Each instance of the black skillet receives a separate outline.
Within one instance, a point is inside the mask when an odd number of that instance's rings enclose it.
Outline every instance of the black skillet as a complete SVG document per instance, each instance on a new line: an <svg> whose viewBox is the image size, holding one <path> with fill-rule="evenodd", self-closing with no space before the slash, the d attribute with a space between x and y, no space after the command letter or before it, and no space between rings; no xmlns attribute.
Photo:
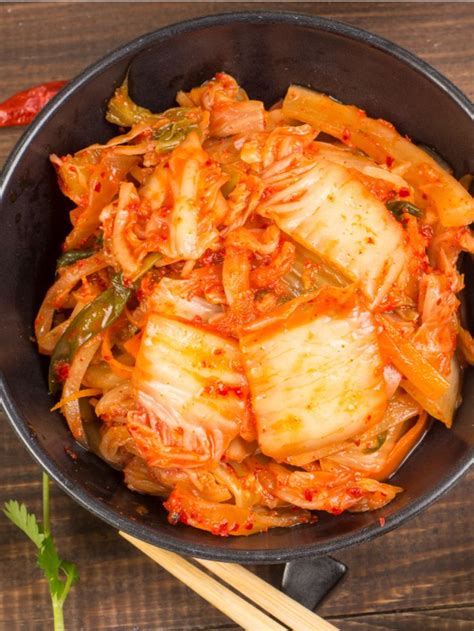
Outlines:
<svg viewBox="0 0 474 631"><path fill-rule="evenodd" d="M2 176L0 274L0 356L2 400L11 424L29 451L57 483L81 505L116 528L157 545L186 555L243 563L275 563L306 560L302 566L287 566L287 587L294 595L308 598L308 574L300 587L303 569L314 575L314 567L307 560L371 539L402 524L432 503L464 474L472 462L474 434L472 427L474 394L473 372L465 373L462 403L452 431L435 422L427 437L392 479L406 490L390 504L378 512L333 516L322 514L317 524L274 530L250 537L220 538L182 525L175 527L168 524L159 500L136 495L124 487L121 475L75 444L59 413L50 414L51 400L46 388L46 362L39 356L31 339L33 319L45 290L53 280L54 264L67 229L69 204L59 191L48 156L52 152L62 155L117 134L116 128L104 121L105 104L128 70L131 95L139 103L157 112L172 106L176 91L197 85L222 69L236 77L252 98L263 99L268 106L281 97L290 83L306 85L366 109L370 116L386 118L415 140L434 148L453 168L456 176L474 172L474 125L472 104L453 84L412 54L369 33L335 22L299 14L264 11L211 16L169 26L137 39L105 57L68 84L32 124L11 154ZM322 572L324 586L340 574L340 568L321 558L316 570ZM466 300L468 315L474 304L473 270L470 262L466 270ZM136 511L143 503L149 512ZM315 604L316 595L306 603ZM70 458L71 449L78 459Z"/></svg>

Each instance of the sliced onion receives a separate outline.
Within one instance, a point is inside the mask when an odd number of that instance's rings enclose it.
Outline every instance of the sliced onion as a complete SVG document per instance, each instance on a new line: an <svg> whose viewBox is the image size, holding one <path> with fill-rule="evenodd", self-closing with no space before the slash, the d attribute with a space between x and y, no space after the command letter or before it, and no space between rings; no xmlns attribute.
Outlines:
<svg viewBox="0 0 474 631"><path fill-rule="evenodd" d="M95 409L97 416L102 417L111 416L115 422L117 421L116 414L117 410L121 408L127 409L131 407L131 387L129 381L125 381L108 391L100 400ZM123 419L125 422L126 418Z"/></svg>
<svg viewBox="0 0 474 631"><path fill-rule="evenodd" d="M102 336L99 335L83 345L77 352L71 365L69 370L69 374L64 386L61 398L66 399L76 392L80 390L84 375L88 367L99 347L102 341ZM76 440L87 447L87 440L80 411L79 400L77 399L67 403L62 407L62 411L65 416L71 432Z"/></svg>
<svg viewBox="0 0 474 631"><path fill-rule="evenodd" d="M39 349L41 353L51 355L57 343L77 314L81 311L84 306L83 302L77 302L69 318L55 327L41 338L41 342L38 340Z"/></svg>
<svg viewBox="0 0 474 631"><path fill-rule="evenodd" d="M91 257L78 261L74 264L61 268L58 278L48 291L39 310L35 323L35 335L41 349L44 345L44 337L50 331L52 324L55 310L63 307L71 292L80 279L107 267L108 263L103 251L91 256Z"/></svg>

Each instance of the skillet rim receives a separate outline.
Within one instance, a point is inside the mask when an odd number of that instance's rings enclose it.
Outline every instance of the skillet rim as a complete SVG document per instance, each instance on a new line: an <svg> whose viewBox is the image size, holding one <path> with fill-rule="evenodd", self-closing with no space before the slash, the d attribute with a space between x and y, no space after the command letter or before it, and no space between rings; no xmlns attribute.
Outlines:
<svg viewBox="0 0 474 631"><path fill-rule="evenodd" d="M8 419L15 432L33 457L56 483L81 506L113 527L148 542L182 554L214 560L247 563L278 563L323 555L353 545L365 542L392 530L421 512L452 487L469 470L474 458L474 449L469 450L464 457L455 462L437 484L419 498L398 511L381 526L377 521L352 533L337 535L328 541L292 548L286 548L242 550L228 549L210 544L198 544L180 540L179 529L172 536L126 518L84 489L75 487L73 480L62 473L38 442L20 413L10 392L6 375L0 371L0 397ZM263 24L286 24L290 26L302 26L337 34L380 50L406 64L434 84L455 102L460 109L474 122L474 108L470 100L455 85L427 63L403 48L381 37L341 22L307 14L285 11L252 11L238 12L230 11L171 24L140 36L110 52L80 73L59 92L36 118L17 142L5 164L0 179L0 201L4 191L32 140L69 97L73 95L93 77L130 54L138 53L149 45L185 33L205 28L236 23Z"/></svg>

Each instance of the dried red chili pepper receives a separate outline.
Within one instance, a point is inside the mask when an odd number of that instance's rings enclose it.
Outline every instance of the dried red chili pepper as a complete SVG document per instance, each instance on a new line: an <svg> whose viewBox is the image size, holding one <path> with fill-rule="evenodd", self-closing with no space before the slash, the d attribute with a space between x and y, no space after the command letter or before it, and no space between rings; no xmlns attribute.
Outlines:
<svg viewBox="0 0 474 631"><path fill-rule="evenodd" d="M23 125L28 125L43 108L46 104L67 82L65 81L54 81L39 85L17 93L0 104L0 127Z"/></svg>

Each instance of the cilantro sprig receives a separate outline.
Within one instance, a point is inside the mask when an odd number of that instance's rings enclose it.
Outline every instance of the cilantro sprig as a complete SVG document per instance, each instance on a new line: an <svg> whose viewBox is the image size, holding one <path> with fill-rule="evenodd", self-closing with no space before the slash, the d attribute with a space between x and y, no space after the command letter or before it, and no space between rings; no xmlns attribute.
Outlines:
<svg viewBox="0 0 474 631"><path fill-rule="evenodd" d="M37 564L43 571L48 583L52 604L54 624L54 631L64 631L64 623L63 606L72 586L78 581L79 576L76 564L60 559L51 532L49 502L49 477L44 473L42 486L43 492L42 500L43 514L42 523L39 523L34 513L29 513L25 504L21 504L14 500L7 501L4 505L3 512L9 520L27 535L37 548Z"/></svg>

